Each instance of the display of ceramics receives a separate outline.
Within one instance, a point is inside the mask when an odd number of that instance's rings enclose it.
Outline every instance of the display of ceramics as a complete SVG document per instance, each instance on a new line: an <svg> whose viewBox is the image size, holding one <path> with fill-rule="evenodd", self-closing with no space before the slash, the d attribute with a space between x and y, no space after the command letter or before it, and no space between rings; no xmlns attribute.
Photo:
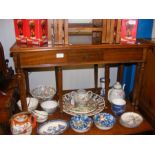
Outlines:
<svg viewBox="0 0 155 155"><path fill-rule="evenodd" d="M108 113L98 113L100 114L96 114L93 118L95 124L97 128L101 129L102 130L108 130L112 128L116 122L116 120L114 116Z"/></svg>
<svg viewBox="0 0 155 155"><path fill-rule="evenodd" d="M83 133L88 131L92 125L93 122L91 118L86 115L75 115L77 116L73 116L70 121L70 125L73 130L80 133Z"/></svg>
<svg viewBox="0 0 155 155"><path fill-rule="evenodd" d="M41 123L45 122L48 118L48 113L45 111L34 110L33 112L32 110L33 115L36 117L36 121L39 123Z"/></svg>
<svg viewBox="0 0 155 155"><path fill-rule="evenodd" d="M11 131L13 135L30 135L32 133L32 129L36 126L36 119L31 113L27 112L23 112L16 114L11 117L10 125L11 127Z"/></svg>
<svg viewBox="0 0 155 155"><path fill-rule="evenodd" d="M32 97L28 97L26 98L28 109L28 111L31 112L33 110L37 109L38 105L38 99ZM21 101L20 99L17 103L18 106L21 111L22 111Z"/></svg>
<svg viewBox="0 0 155 155"><path fill-rule="evenodd" d="M74 103L74 101L72 97L72 93L71 92L64 95L63 96L63 110L65 113L75 116L73 115L86 114L87 116L91 116L96 114L102 111L105 107L105 103L104 98L97 94L93 93L92 92L92 96L89 101L88 101L86 106L76 106Z"/></svg>
<svg viewBox="0 0 155 155"><path fill-rule="evenodd" d="M58 106L58 102L54 100L48 100L50 101L45 101L40 104L41 108L47 112L49 113L47 114L51 114L55 112Z"/></svg>
<svg viewBox="0 0 155 155"><path fill-rule="evenodd" d="M42 124L38 127L37 133L41 135L58 135L63 133L69 126L67 122L63 120L50 120Z"/></svg>
<svg viewBox="0 0 155 155"><path fill-rule="evenodd" d="M140 114L133 112L127 112L123 114L122 114L120 118L120 124L124 126L125 127L129 128L133 128L137 127L143 122L143 118Z"/></svg>
<svg viewBox="0 0 155 155"><path fill-rule="evenodd" d="M56 92L55 88L54 88L50 86L46 86L43 85L39 86L35 88L31 91L31 95L36 98L40 100L48 100L53 98Z"/></svg>

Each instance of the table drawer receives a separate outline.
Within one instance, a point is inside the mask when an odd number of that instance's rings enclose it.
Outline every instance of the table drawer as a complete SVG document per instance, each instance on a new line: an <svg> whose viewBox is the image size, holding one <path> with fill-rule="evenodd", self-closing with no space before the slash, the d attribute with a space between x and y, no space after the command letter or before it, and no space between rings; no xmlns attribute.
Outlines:
<svg viewBox="0 0 155 155"><path fill-rule="evenodd" d="M49 64L50 65L55 64L59 64L67 62L67 54L63 52L50 51L47 51L43 52L36 52L28 53L24 53L20 55L21 65L22 66L30 66L35 65L33 66L41 65L39 66L43 65L42 66L44 65L45 66Z"/></svg>
<svg viewBox="0 0 155 155"><path fill-rule="evenodd" d="M74 52L76 51L69 51L68 56L68 62L71 63L88 63L92 62L103 61L103 54L100 50L96 50L94 51L90 50L86 49L88 50L82 50Z"/></svg>
<svg viewBox="0 0 155 155"><path fill-rule="evenodd" d="M129 48L131 49L108 49L104 50L104 61L127 61L125 62L129 61L133 61L142 60L143 56L143 49L135 49Z"/></svg>

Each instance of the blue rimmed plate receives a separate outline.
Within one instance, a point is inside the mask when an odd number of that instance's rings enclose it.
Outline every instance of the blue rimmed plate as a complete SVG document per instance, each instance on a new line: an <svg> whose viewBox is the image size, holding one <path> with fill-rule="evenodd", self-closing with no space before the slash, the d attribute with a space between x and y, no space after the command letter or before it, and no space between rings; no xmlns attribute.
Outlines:
<svg viewBox="0 0 155 155"><path fill-rule="evenodd" d="M50 120L42 124L38 127L37 133L41 135L58 135L63 133L69 126L69 125L66 121L62 120Z"/></svg>
<svg viewBox="0 0 155 155"><path fill-rule="evenodd" d="M98 114L97 114L93 117L95 125L96 125L96 127L102 130L108 130L112 128L116 122L116 120L114 116L108 113L100 113Z"/></svg>
<svg viewBox="0 0 155 155"><path fill-rule="evenodd" d="M71 116L70 124L71 128L76 132L81 133L87 132L91 127L93 122L91 118L86 115L77 115L72 117Z"/></svg>

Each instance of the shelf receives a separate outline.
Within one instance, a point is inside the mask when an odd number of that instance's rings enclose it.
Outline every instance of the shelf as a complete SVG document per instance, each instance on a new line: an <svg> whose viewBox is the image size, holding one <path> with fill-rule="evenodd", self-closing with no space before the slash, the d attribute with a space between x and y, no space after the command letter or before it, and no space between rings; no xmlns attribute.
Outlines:
<svg viewBox="0 0 155 155"><path fill-rule="evenodd" d="M116 119L116 123L112 129L108 130L101 130L99 129L93 124L92 128L87 132L86 133L82 133L82 135L124 135L145 134L153 134L153 129L150 124L149 124L145 118L144 119L144 120L140 126L136 128L127 128L120 125L119 120L120 117L117 117ZM54 114L50 115L49 116L49 120L58 119L62 119L68 121L69 121L72 116L69 115L64 113L60 113L60 112L59 108ZM66 135L81 135L81 133L78 133L74 131L69 127L63 134ZM127 102L127 107L126 111L134 111L133 107L130 102ZM109 104L106 109L103 110L103 112L107 112L113 114L110 107L110 104ZM34 136L37 132L37 128L35 128L35 130L33 132ZM138 112L138 113L140 112L136 111L134 112Z"/></svg>

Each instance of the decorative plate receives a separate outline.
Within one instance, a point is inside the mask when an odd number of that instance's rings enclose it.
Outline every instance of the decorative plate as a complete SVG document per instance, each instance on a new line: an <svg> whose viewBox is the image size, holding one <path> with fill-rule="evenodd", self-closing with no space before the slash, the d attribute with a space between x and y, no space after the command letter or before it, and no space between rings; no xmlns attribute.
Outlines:
<svg viewBox="0 0 155 155"><path fill-rule="evenodd" d="M82 107L84 106L75 107L72 103L72 98L71 93L66 93L68 94L63 95L63 111L68 114L75 116L76 115L82 114L86 114L87 116L91 116L101 112L105 107L105 103L104 98L97 94L93 93L92 98L88 101L87 105L89 106L86 106Z"/></svg>
<svg viewBox="0 0 155 155"><path fill-rule="evenodd" d="M86 115L76 115L78 116L73 116L71 119L70 124L71 128L75 131L81 133L87 132L90 128L91 127L93 122L91 118Z"/></svg>
<svg viewBox="0 0 155 155"><path fill-rule="evenodd" d="M108 113L100 113L98 114L97 114L93 117L95 125L96 125L96 127L102 130L108 130L112 128L116 122L116 120L114 116Z"/></svg>
<svg viewBox="0 0 155 155"><path fill-rule="evenodd" d="M69 126L67 122L63 120L51 120L49 121L48 121L42 124L38 127L38 134L43 135L58 135L63 133Z"/></svg>
<svg viewBox="0 0 155 155"><path fill-rule="evenodd" d="M137 127L142 123L143 119L143 118L140 114L133 112L127 112L123 114L122 114L120 118L120 124L128 128L133 128Z"/></svg>

